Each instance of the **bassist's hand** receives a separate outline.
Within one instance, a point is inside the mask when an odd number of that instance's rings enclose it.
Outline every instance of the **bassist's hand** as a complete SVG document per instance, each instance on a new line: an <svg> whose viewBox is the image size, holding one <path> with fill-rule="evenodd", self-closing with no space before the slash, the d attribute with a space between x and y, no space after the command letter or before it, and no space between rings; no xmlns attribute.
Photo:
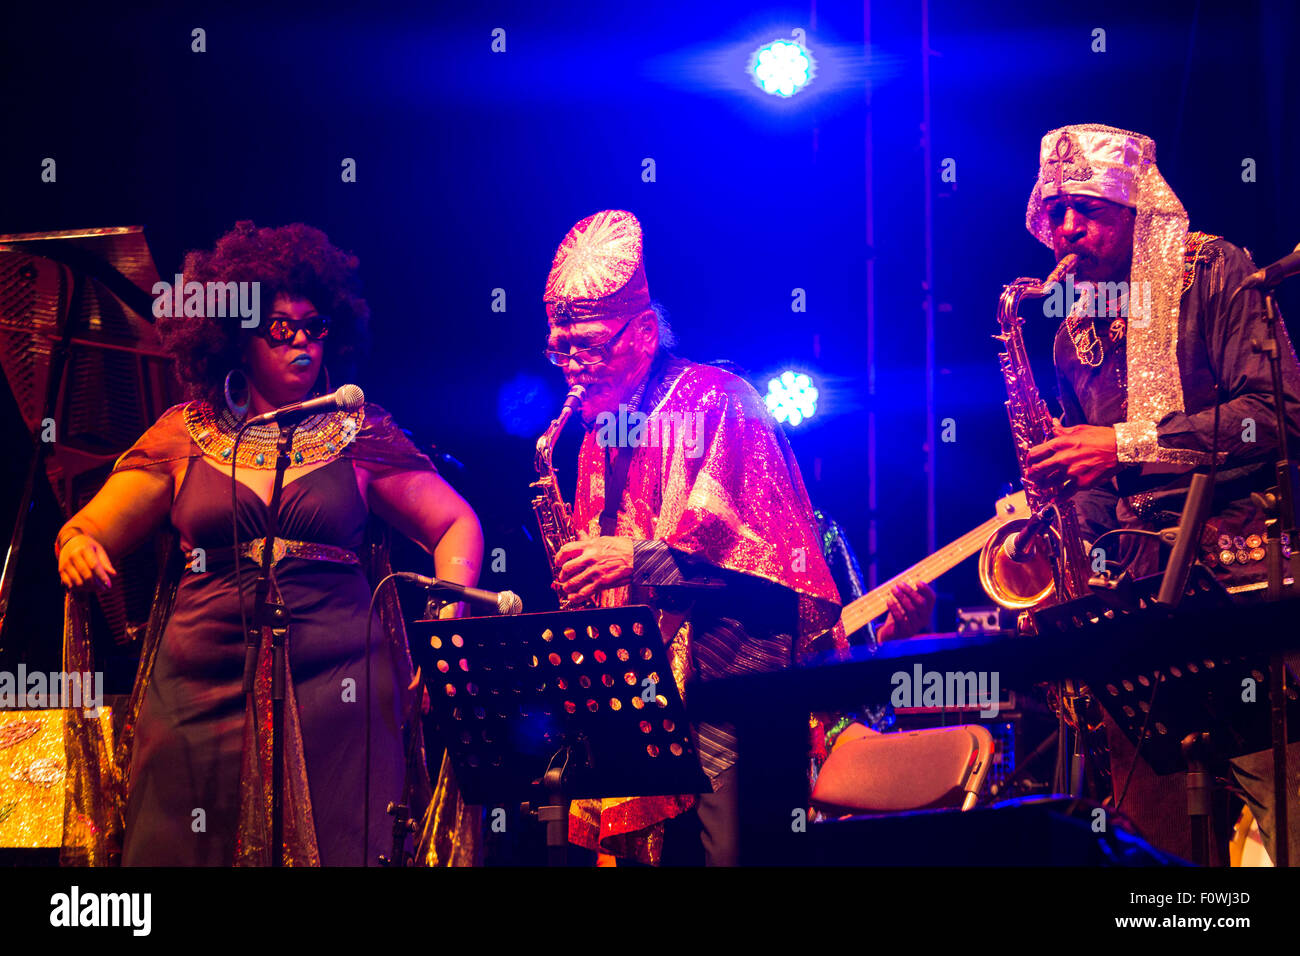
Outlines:
<svg viewBox="0 0 1300 956"><path fill-rule="evenodd" d="M922 581L914 585L903 580L885 597L890 610L883 624L875 630L877 642L909 638L927 629L936 599L936 594L928 584Z"/></svg>

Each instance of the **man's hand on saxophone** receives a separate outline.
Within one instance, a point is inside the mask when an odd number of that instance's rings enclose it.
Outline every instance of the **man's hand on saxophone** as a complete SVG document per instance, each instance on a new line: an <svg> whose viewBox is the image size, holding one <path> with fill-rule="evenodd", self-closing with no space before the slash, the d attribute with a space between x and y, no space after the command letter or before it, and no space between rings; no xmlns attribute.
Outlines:
<svg viewBox="0 0 1300 956"><path fill-rule="evenodd" d="M588 536L562 546L555 555L558 568L557 582L568 600L577 601L593 598L598 591L629 584L632 578L633 564L633 539L608 536Z"/></svg>
<svg viewBox="0 0 1300 956"><path fill-rule="evenodd" d="M1029 465L1026 475L1028 479L1043 488L1058 488L1068 479L1073 479L1077 491L1094 487L1117 473L1121 466L1118 460L1115 429L1111 427L1087 425L1062 426L1059 420L1053 419L1053 438L1029 449L1027 454Z"/></svg>

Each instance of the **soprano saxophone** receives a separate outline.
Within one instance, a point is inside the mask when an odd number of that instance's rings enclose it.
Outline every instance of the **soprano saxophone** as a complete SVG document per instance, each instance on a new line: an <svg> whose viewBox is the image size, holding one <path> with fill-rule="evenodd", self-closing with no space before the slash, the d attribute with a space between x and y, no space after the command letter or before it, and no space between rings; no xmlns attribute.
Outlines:
<svg viewBox="0 0 1300 956"><path fill-rule="evenodd" d="M560 605L563 609L594 606L594 601L571 602L562 595L558 582L559 567L556 560L557 553L563 545L577 540L569 507L563 499L552 462L554 448L560 434L575 410L581 405L586 390L584 385L575 385L568 393L559 413L536 443L535 465L539 478L529 486L540 490L532 502L542 539L551 569L553 586L559 595Z"/></svg>
<svg viewBox="0 0 1300 956"><path fill-rule="evenodd" d="M1023 339L1022 320L1018 314L1021 301L1027 298L1042 298L1077 265L1078 255L1066 255L1044 281L1023 277L1004 287L999 304L1000 335L994 336L1006 346L998 358L1009 396L1006 404L1019 467L1031 515L1003 525L986 543L980 555L979 578L987 594L1001 606L1022 611L1075 599L1089 593L1085 543L1080 534L1076 510L1066 492L1052 496L1027 478L1029 449L1053 437L1052 417L1036 386ZM1013 560L1013 536L1027 530L1033 543L1028 560ZM1032 630L1032 615L1022 615L1022 627Z"/></svg>

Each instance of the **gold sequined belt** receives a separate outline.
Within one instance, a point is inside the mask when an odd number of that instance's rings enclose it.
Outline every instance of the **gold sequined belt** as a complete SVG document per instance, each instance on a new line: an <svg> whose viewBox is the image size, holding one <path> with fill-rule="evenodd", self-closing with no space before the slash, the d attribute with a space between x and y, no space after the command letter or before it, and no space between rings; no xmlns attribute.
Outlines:
<svg viewBox="0 0 1300 956"><path fill-rule="evenodd" d="M361 562L357 554L349 549L319 543L277 538L273 539L271 559L272 567L287 557L359 566ZM260 565L263 558L265 539L260 537L240 545L241 554ZM230 560L234 548L226 547L217 549L208 549L207 554L218 559ZM197 556L190 554L187 569Z"/></svg>

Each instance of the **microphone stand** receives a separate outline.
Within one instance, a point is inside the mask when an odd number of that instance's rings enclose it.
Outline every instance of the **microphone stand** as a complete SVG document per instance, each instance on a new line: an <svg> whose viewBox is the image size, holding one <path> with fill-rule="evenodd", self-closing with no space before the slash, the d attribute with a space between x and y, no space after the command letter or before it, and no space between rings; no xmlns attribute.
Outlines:
<svg viewBox="0 0 1300 956"><path fill-rule="evenodd" d="M288 610L272 592L272 568L274 543L278 536L280 504L296 423L280 423L274 481L262 550L260 571L255 586L255 599L253 631L258 635L258 648L263 627L270 628L272 641L271 680L272 717L271 727L272 759L272 867L283 867L284 712L286 693L286 647L290 620ZM245 693L252 693L258 652L246 656Z"/></svg>
<svg viewBox="0 0 1300 956"><path fill-rule="evenodd" d="M393 817L391 854L380 857L380 865L386 867L405 867L415 865L415 854L406 848L408 838L415 834L415 851L419 849L418 821L411 812L416 803L416 769L419 756L416 744L419 739L425 689L422 676L416 686L407 720L408 732L406 766L401 801L390 801L385 811ZM439 598L431 588L426 599L424 618L437 621L443 607L455 603ZM369 761L367 757L367 805L369 797ZM367 682L367 700L370 695L368 677ZM368 830L369 814L367 809L366 817Z"/></svg>
<svg viewBox="0 0 1300 956"><path fill-rule="evenodd" d="M1253 493L1252 497L1265 515L1267 550L1267 601L1282 601L1286 590L1281 535L1286 532L1293 552L1288 563L1294 588L1299 542L1296 527L1296 504L1300 489L1296 463L1289 458L1288 428L1277 327L1278 319L1272 288L1262 289L1266 313L1267 337L1263 343L1253 342L1255 349L1266 356L1270 366L1280 456L1276 463L1277 484L1266 491ZM1286 676L1282 655L1278 653L1272 656L1270 671L1270 721L1273 734L1273 757L1275 824L1275 867L1289 866L1289 848L1286 764L1287 731L1286 698Z"/></svg>
<svg viewBox="0 0 1300 956"><path fill-rule="evenodd" d="M1270 366L1273 400L1278 429L1279 458L1276 463L1277 485L1262 494L1256 494L1256 503L1262 507L1267 517L1267 539L1268 600L1277 601L1284 597L1285 571L1290 570L1294 582L1300 542L1296 541L1297 500L1300 496L1300 475L1297 470L1297 463L1290 459L1285 399L1277 328L1278 318L1274 299L1270 288L1264 292L1268 338L1262 343L1254 342L1255 349L1266 356ZM1287 533L1292 549L1292 555L1285 565L1280 536Z"/></svg>

